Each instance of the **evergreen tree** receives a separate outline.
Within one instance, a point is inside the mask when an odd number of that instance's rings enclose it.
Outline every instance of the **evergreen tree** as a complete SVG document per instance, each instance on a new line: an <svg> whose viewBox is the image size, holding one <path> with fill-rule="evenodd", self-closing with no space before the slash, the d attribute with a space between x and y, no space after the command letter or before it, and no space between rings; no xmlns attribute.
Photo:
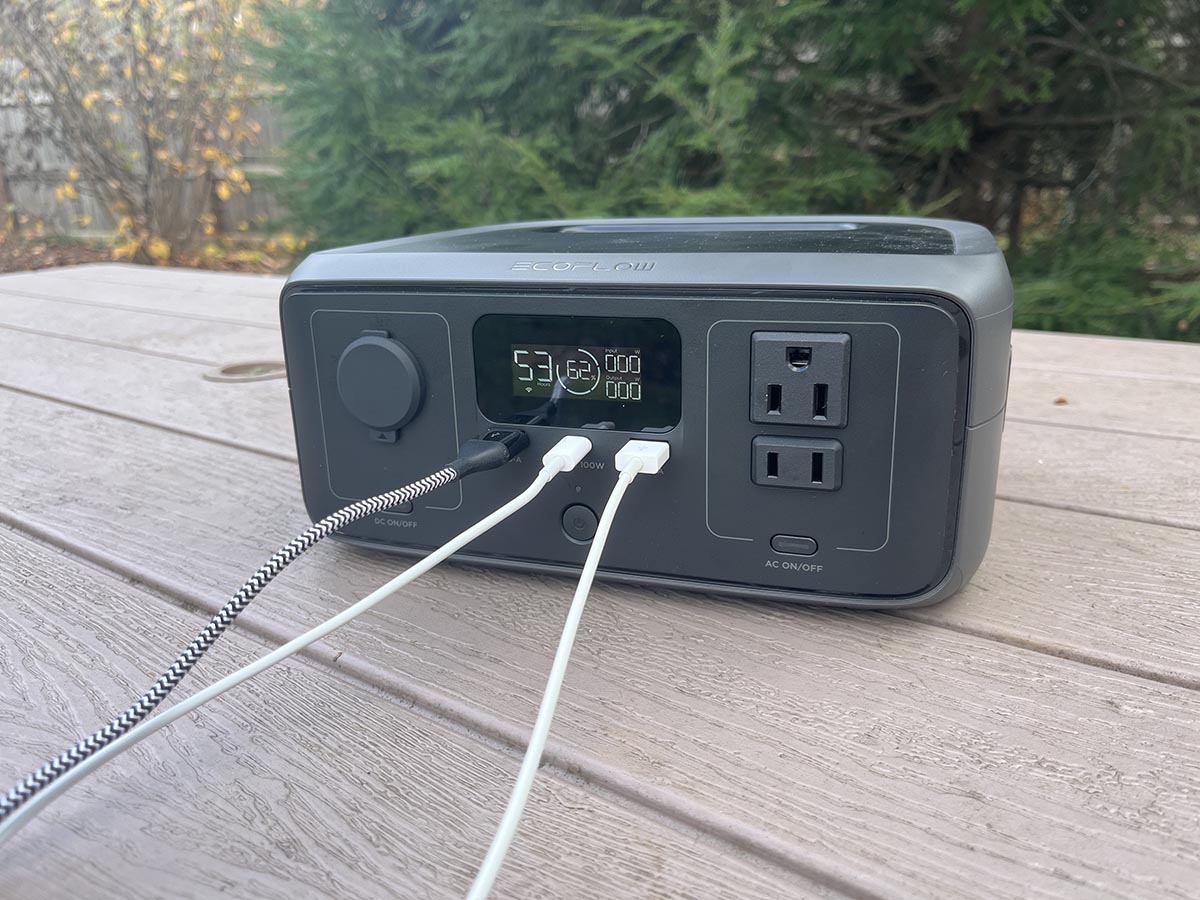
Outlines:
<svg viewBox="0 0 1200 900"><path fill-rule="evenodd" d="M1096 277L1085 294L1075 278L1090 262L1109 301L1091 329L1161 334L1200 320L1200 293L1190 281L1155 282L1154 270L1176 261L1137 224L1193 213L1200 198L1200 13L1194 0L904 0L607 0L444 0L328 0L322 6L281 9L271 18L278 40L265 54L290 124L287 200L297 217L327 245L470 224L546 216L840 212L897 212L945 215L980 222L1003 237L1019 272L1038 281L1023 309L1026 324L1081 327L1075 318L1093 300ZM1136 300L1158 290L1156 310L1147 316Z"/></svg>

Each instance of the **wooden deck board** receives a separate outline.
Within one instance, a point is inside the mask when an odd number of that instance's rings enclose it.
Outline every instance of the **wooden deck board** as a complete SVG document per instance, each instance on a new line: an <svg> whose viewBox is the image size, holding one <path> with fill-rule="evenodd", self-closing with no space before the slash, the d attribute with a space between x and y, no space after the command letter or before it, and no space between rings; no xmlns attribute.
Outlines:
<svg viewBox="0 0 1200 900"><path fill-rule="evenodd" d="M198 435L259 448L274 455L294 460L294 442L284 380L231 385L206 382L201 378L206 366L67 340L0 329L0 384ZM1176 437L1100 431L1088 428L1063 428L1011 420L1005 432L998 492L1004 498L1192 528L1200 526L1200 444L1186 434ZM1186 410L1198 405L1195 386L1172 382L1174 409ZM75 372L105 372L104 379L79 378Z"/></svg>
<svg viewBox="0 0 1200 900"><path fill-rule="evenodd" d="M1076 660L1200 689L1200 602L1200 541L1194 531L1001 501L997 503L991 546L980 570L965 590L939 605L901 613L906 617L938 624Z"/></svg>
<svg viewBox="0 0 1200 900"><path fill-rule="evenodd" d="M158 313L161 317L238 324L266 331L278 331L278 301L257 295L228 292L207 294L172 288L145 288L103 281L88 282L77 278L68 278L40 273L0 275L0 295L42 300L60 305Z"/></svg>
<svg viewBox="0 0 1200 900"><path fill-rule="evenodd" d="M1123 804L1116 786L1103 797L1111 813L1092 810L1091 792L1114 764L1166 777L1172 758L1194 752L1182 722L1200 715L1196 695L928 626L900 626L894 617L815 612L605 586L597 590L573 664L550 759L607 787L642 783L668 793L654 802L698 811L711 830L752 827L757 843L817 840L833 874L864 873L907 895L964 893L985 871L998 896L1030 896L1042 891L1100 892L1082 862L1102 843L1127 867L1115 883L1134 893L1144 877L1162 897L1182 892L1186 867L1171 876L1170 847L1188 843L1189 805L1158 821L1161 844L1148 843L1126 859L1121 848L1136 844L1140 818ZM96 422L91 437L113 448L103 468L91 463L97 486L65 509L61 498L90 457L85 444L58 447L39 464L31 453L17 486L37 484L49 497L22 496L30 520L47 521L82 544L120 555L136 578L184 584L233 584L304 521L295 504L295 474L287 464L220 449L243 460L215 464L217 449L122 422ZM329 643L343 665L406 700L467 715L463 725L518 741L532 715L569 591L567 581L448 567ZM401 563L337 546L299 563L238 624L282 637L308 626L382 581ZM919 839L922 860L899 865L890 858ZM225 597L217 588L182 600L215 608ZM1039 833L1044 847L1035 853L1018 836ZM54 416L59 428L83 414L68 408ZM1147 726L1160 738L1152 752L1140 744ZM241 498L252 494L262 511L248 516ZM1079 719L1104 723L1098 735L1077 727ZM130 504L140 504L140 515L109 519ZM178 471L188 472L187 496L178 496ZM986 863L963 848L988 846ZM967 804L946 821L936 811ZM1078 778L1059 781L1058 771L1078 772Z"/></svg>
<svg viewBox="0 0 1200 900"><path fill-rule="evenodd" d="M282 342L278 335L264 329L218 322L167 317L151 312L121 311L121 315L113 315L105 308L61 303L0 292L0 327L67 339L105 344L109 346L198 362L212 367L233 362L252 360L283 360Z"/></svg>
<svg viewBox="0 0 1200 900"><path fill-rule="evenodd" d="M944 604L906 614L1070 657L1103 660L1105 665L1188 684L1200 683L1200 646L1179 636L1200 629L1200 604L1192 603L1200 576L1200 542L1192 531L1002 501L997 503L992 542L984 565L964 592ZM222 515L239 516L227 543L242 550L240 566L252 568L266 550L258 522L280 522L277 530L265 532L284 541L306 524L294 465L207 446L178 436L31 398L0 394L0 417L27 422L22 432L0 432L0 455L28 476L11 479L0 505L10 511L21 510L47 525L83 536L106 527L114 549L130 559L161 551L152 544L159 530L169 530L181 500L190 521L184 533L220 558L230 551L220 539ZM63 504L59 498L78 481L90 481L96 488ZM113 510L145 507L139 517L105 525ZM242 527L239 512L243 496L255 496L253 518ZM94 448L109 448L100 457Z"/></svg>
<svg viewBox="0 0 1200 900"><path fill-rule="evenodd" d="M1116 430L1138 435L1172 436L1200 442L1200 383L1177 380L1155 380L1067 373L1050 370L1013 368L1010 386L1010 401L1007 412L1008 421L1081 429Z"/></svg>
<svg viewBox="0 0 1200 900"><path fill-rule="evenodd" d="M1143 380L1159 379L1200 381L1200 344L1095 336L1073 335L1018 330L1013 334L1014 368L1083 373L1106 378L1133 378Z"/></svg>
<svg viewBox="0 0 1200 900"><path fill-rule="evenodd" d="M999 497L1050 506L1200 530L1200 442L1179 438L1103 432L1086 429L1062 429L1021 422L1010 422L1006 425L1001 455L1001 473L997 491Z"/></svg>
<svg viewBox="0 0 1200 900"><path fill-rule="evenodd" d="M237 294L277 298L283 279L277 276L246 273L227 273L202 270L162 267L151 267L129 264L89 264L50 270L50 274L83 281L89 284L114 284L133 287L156 288L166 285L173 289L202 294L207 297Z"/></svg>
<svg viewBox="0 0 1200 900"><path fill-rule="evenodd" d="M0 275L0 290L37 290L52 297L90 303L136 304L139 309L186 315L231 315L267 329L276 329L278 322L278 296L285 279L271 276L238 276L173 269L105 265L76 267ZM1133 339L1018 331L1013 333L1014 369L1036 369L1122 378L1185 380L1200 381L1200 345Z"/></svg>
<svg viewBox="0 0 1200 900"><path fill-rule="evenodd" d="M1078 383L1072 411L1063 423L1081 427L1051 427L1019 418L1032 402L1013 393L1013 417L1006 431L999 492L1005 498L1193 528L1200 525L1200 440L1200 394L1191 383L1176 381L1151 382L1153 408L1166 411L1159 425L1168 434L1141 433L1140 382L1093 383L1089 393ZM123 353L120 349L0 329L0 352L8 360L0 369L0 384L204 436L258 448L294 460L294 446L284 383L279 381L234 385L197 382L208 367L184 361ZM190 356L202 350L188 337L197 322L177 321L183 352ZM64 373L79 371L110 373L101 381L68 377ZM278 338L263 336L264 355L269 356ZM113 318L112 311L95 310L96 318ZM1100 411L1089 419L1085 410ZM1114 438L1111 428L1124 431ZM1023 387L1017 378L1013 392Z"/></svg>
<svg viewBox="0 0 1200 900"><path fill-rule="evenodd" d="M36 332L179 357L212 365L253 359L282 360L282 347L277 331L257 325L232 324L233 319L219 320L163 315L161 309L122 309L114 316L112 307L94 297L85 305L45 299L47 292L4 293L0 278L0 327ZM1107 372L1076 373L1016 364L1013 370L1009 420L1066 426L1109 428L1200 438L1200 414L1187 401L1200 381L1159 376L1152 380ZM195 309L193 292L156 292L160 302L151 305L172 309ZM227 313L253 308L274 310L274 301L244 297L233 300ZM287 424L270 419L269 431L287 436ZM1154 427L1147 427L1147 409L1155 410ZM81 297L86 287L72 283L69 287ZM267 416L277 403L257 410ZM286 437L275 443L279 449ZM125 291L120 299L131 299Z"/></svg>
<svg viewBox="0 0 1200 900"><path fill-rule="evenodd" d="M61 400L90 409L167 427L216 441L233 442L292 460L296 458L285 379L240 383L212 382L202 376L214 368L207 364L153 356L105 346L0 329L0 386Z"/></svg>
<svg viewBox="0 0 1200 900"><path fill-rule="evenodd" d="M497 747L306 662L289 662L227 695L100 770L23 831L0 855L4 897L50 898L215 895L263 898L416 896L458 897L465 893L503 806L515 758ZM8 785L111 714L140 692L207 620L9 530L0 530L0 725L5 737L0 780ZM551 770L539 777L518 845L498 884L497 897L711 896L816 897L835 893L762 861L748 862L737 849L653 819L601 796ZM220 641L188 680L202 685L266 651L264 645L235 630ZM87 597L89 628L79 629L79 597ZM539 852L542 847L571 847L571 854ZM185 681L181 696L196 689Z"/></svg>
<svg viewBox="0 0 1200 900"><path fill-rule="evenodd" d="M550 749L550 762L582 779L584 795L624 803L794 873L810 871L857 894L921 896L971 895L984 882L993 896L1188 896L1200 876L1200 773L1183 762L1197 757L1200 672L1195 596L1200 577L1197 393L1200 347L1023 333L1014 336L1015 357L1001 488L990 556L967 590L945 604L901 617L813 611L603 586L590 604ZM0 278L0 382L47 399L0 390L0 436L12 478L0 487L0 517L93 564L159 587L155 602L212 609L273 547L303 524L285 397L235 384L224 395L196 388L196 371L224 336L241 348L274 349L278 280L120 267L83 267ZM463 732L519 748L533 713L570 588L566 580L446 567L314 653L383 704L444 716ZM237 628L273 640L296 633L382 581L403 563L342 547L320 550L258 600ZM255 420L259 453L221 446ZM287 714L302 722L307 704L292 692ZM1146 436L1143 399L1163 413Z"/></svg>

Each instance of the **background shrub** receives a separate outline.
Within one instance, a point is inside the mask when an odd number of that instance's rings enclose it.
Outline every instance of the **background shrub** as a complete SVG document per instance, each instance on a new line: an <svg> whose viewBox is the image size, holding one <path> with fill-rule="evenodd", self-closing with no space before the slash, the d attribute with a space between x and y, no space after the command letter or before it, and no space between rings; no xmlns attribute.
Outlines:
<svg viewBox="0 0 1200 900"><path fill-rule="evenodd" d="M0 0L0 58L8 54L20 67L11 96L25 112L29 139L44 139L68 152L72 166L56 191L59 201L75 198L80 181L97 196L116 228L116 256L143 262L189 261L196 237L220 230L222 203L234 193L250 190L240 163L243 148L258 128L242 114L256 77L246 57L244 36L257 37L256 0Z"/></svg>
<svg viewBox="0 0 1200 900"><path fill-rule="evenodd" d="M747 0L738 4L705 0L445 0L327 0L321 4L276 9L268 18L277 39L262 52L290 124L285 197L302 227L323 246L501 220L561 216L839 212L936 214L980 222L1001 237L1020 285L1018 319L1021 325L1194 338L1200 318L1189 234L1200 193L1196 154L1200 133L1200 11L1176 0L957 0L856 0Z"/></svg>

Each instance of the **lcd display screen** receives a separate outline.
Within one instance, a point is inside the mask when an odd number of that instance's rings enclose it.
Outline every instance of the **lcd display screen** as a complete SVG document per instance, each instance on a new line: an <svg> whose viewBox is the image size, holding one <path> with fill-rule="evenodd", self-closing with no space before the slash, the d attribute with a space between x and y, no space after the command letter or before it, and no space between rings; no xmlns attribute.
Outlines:
<svg viewBox="0 0 1200 900"><path fill-rule="evenodd" d="M681 352L679 333L668 321L657 319L490 315L478 319L474 331L477 395L481 411L494 422L507 424L550 425L661 433L679 424Z"/></svg>
<svg viewBox="0 0 1200 900"><path fill-rule="evenodd" d="M573 345L527 345L513 344L512 352L513 395L546 398L565 393L570 396L598 400L617 400L640 402L642 398L641 370L642 366L641 347L577 347Z"/></svg>

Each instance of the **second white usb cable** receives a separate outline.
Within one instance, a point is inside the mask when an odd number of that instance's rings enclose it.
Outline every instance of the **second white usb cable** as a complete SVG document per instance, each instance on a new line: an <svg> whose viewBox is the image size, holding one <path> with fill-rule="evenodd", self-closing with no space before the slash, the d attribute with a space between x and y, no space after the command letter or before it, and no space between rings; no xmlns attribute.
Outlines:
<svg viewBox="0 0 1200 900"><path fill-rule="evenodd" d="M573 597L539 710L516 783L500 824L466 900L486 900L517 830L542 757L580 620L619 506L628 487L639 474L657 474L669 458L670 448L666 442L634 440L629 442L616 454L615 462L619 475L602 514Z"/></svg>

